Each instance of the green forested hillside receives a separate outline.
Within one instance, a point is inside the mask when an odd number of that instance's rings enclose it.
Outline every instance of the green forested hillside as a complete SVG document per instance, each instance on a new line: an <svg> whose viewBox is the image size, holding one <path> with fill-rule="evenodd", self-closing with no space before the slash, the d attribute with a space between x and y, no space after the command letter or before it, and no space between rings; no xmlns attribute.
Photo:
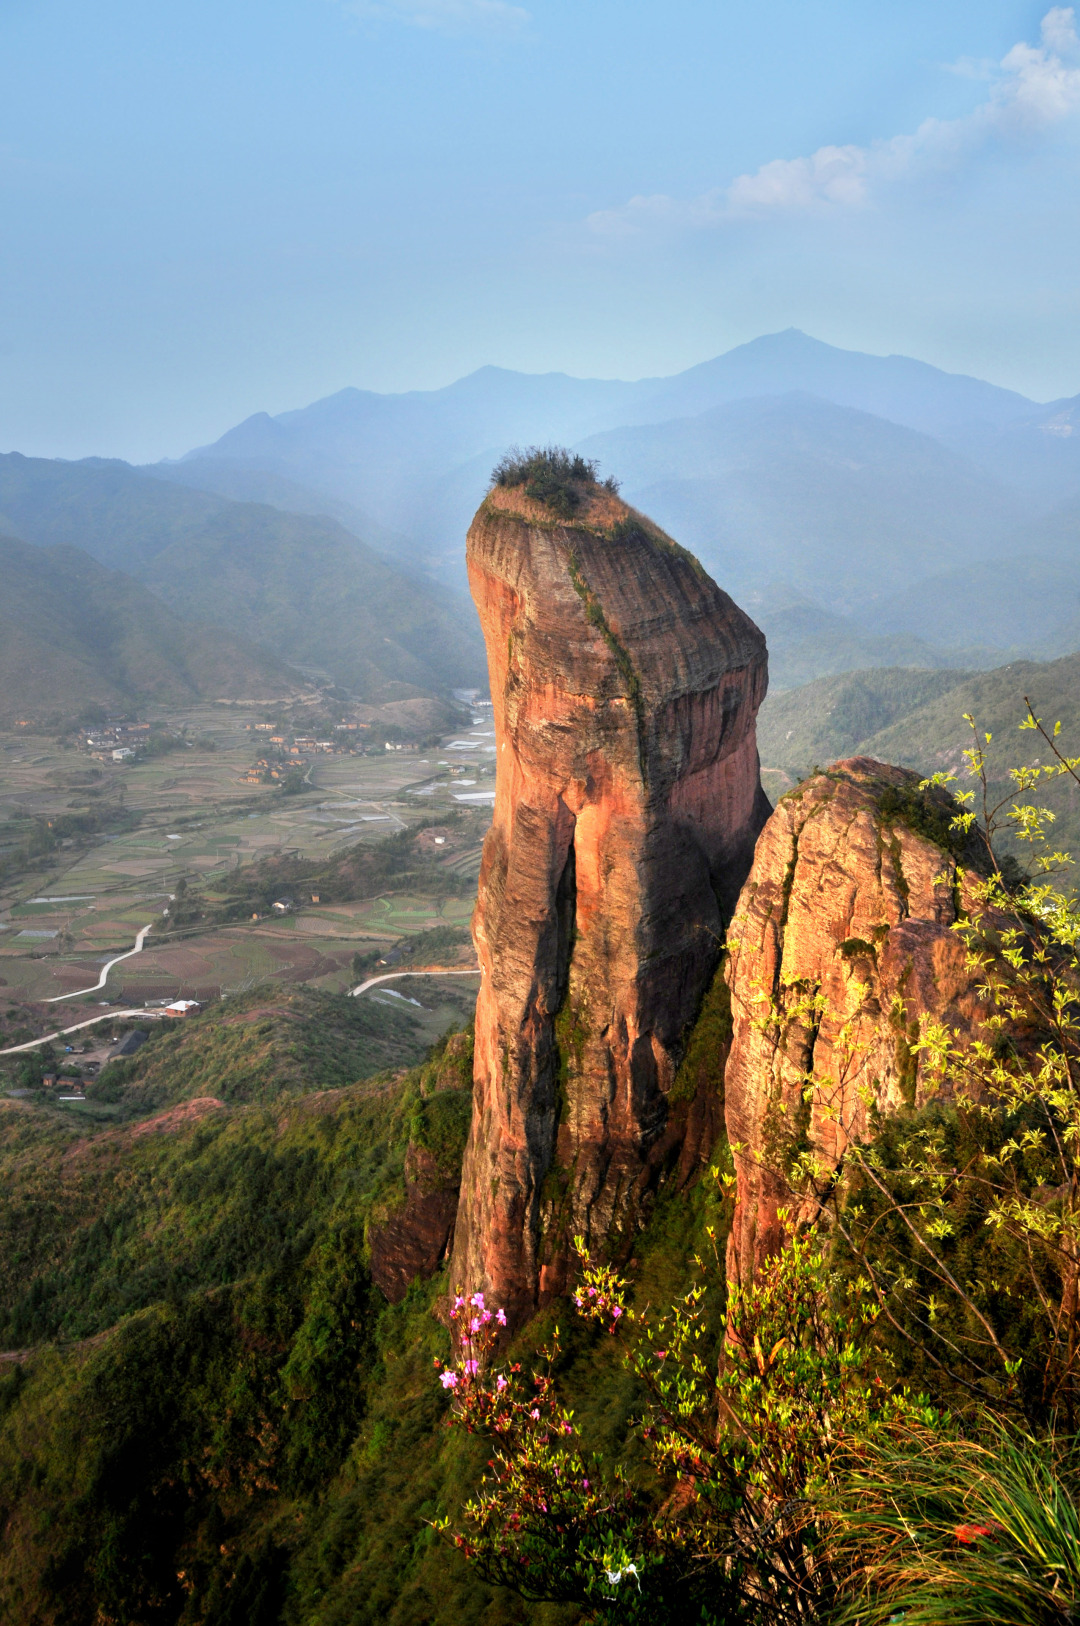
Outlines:
<svg viewBox="0 0 1080 1626"><path fill-rule="evenodd" d="M66 463L11 454L0 456L0 527L34 544L77 546L108 566L138 578L183 619L197 619L264 646L276 657L322 670L366 699L390 699L484 682L483 647L472 606L465 597L404 574L329 517L289 513L261 504L237 502L144 475L120 462Z"/></svg>
<svg viewBox="0 0 1080 1626"><path fill-rule="evenodd" d="M20 717L43 718L56 711L67 717L91 704L185 703L197 698L270 698L294 691L303 681L272 654L221 628L180 619L144 586L118 571L107 569L80 549L68 546L40 547L0 536L0 722Z"/></svg>
<svg viewBox="0 0 1080 1626"><path fill-rule="evenodd" d="M436 1310L446 1277L414 1285L402 1305L389 1306L369 1275L371 1240L382 1219L400 1209L408 1148L453 1189L470 1113L470 1050L452 1044L410 1074L308 1093L233 1105L200 1104L95 1133L13 1101L0 1103L0 1347L0 1518L0 1617L27 1626L166 1626L500 1626L526 1621L568 1626L576 1611L526 1607L513 1595L485 1586L427 1521L458 1506L483 1468L484 1446L444 1430L445 1398L432 1366L449 1344ZM595 1445L618 1452L639 1396L611 1340L570 1328L563 1374ZM665 1196L635 1250L640 1293L658 1300L679 1288L702 1223L718 1216L698 1191ZM221 1102L249 1100L248 1065L221 1024L192 1045ZM542 1318L529 1334L534 1348L550 1324ZM278 1065L266 1048L267 1079Z"/></svg>
<svg viewBox="0 0 1080 1626"><path fill-rule="evenodd" d="M1020 731L1027 695L1044 721L1063 723L1063 740L1075 750L1080 739L1080 654L1045 663L1017 662L986 672L921 671L905 669L876 669L830 677L766 698L759 717L759 745L763 767L782 770L792 781L803 777L813 768L845 756L866 755L929 773L945 770L959 773L965 789L964 749L971 744L971 730L963 714L974 716L981 732L993 735L986 756L996 794L1008 794L1008 768L1022 762L1048 760L1046 749L1034 734ZM1080 855L1080 796L1070 780L1049 786L1044 798L1057 814L1055 840Z"/></svg>
<svg viewBox="0 0 1080 1626"><path fill-rule="evenodd" d="M293 987L268 985L214 1004L182 1023L152 1026L147 1042L129 1059L111 1063L87 1090L92 1102L117 1106L123 1119L138 1117L194 1098L211 1097L232 1105L272 1100L286 1094L340 1087L389 1068L411 1065L424 1050L417 1040L418 1025L406 1005L399 1010L301 985Z"/></svg>

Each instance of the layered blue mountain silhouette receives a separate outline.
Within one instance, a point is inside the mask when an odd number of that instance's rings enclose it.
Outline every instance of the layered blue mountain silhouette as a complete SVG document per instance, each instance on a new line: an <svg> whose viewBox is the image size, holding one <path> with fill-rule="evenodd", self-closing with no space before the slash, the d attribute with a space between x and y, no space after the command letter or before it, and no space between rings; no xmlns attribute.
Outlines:
<svg viewBox="0 0 1080 1626"><path fill-rule="evenodd" d="M180 614L228 625L288 660L319 666L358 692L432 691L477 680L483 664L464 582L464 532L498 457L511 445L557 442L579 448L620 481L624 495L667 527L761 622L769 636L774 685L870 665L984 666L1020 656L1047 658L1080 647L1080 398L1040 405L1008 390L901 356L878 357L842 350L791 330L762 337L673 377L625 382L523 374L488 366L442 389L386 395L351 388L275 418L260 412L179 461L136 471L123 464L0 459L0 528L31 542L67 543L134 575Z"/></svg>

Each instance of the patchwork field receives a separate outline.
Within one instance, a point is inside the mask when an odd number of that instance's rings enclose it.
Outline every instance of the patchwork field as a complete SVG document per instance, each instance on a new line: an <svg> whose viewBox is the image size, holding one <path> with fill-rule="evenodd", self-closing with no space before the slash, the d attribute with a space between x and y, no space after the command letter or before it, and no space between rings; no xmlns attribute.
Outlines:
<svg viewBox="0 0 1080 1626"><path fill-rule="evenodd" d="M129 1005L180 995L206 1001L268 981L340 992L356 983L352 962L434 927L466 928L494 791L494 739L489 711L477 711L473 725L425 752L406 747L381 754L316 755L298 795L275 785L244 783L258 743L250 730L258 715L239 707L207 706L162 719L198 742L180 751L136 763L93 763L84 752L44 736L0 734L0 857L9 867L0 884L0 999L10 1006L0 1045L20 1034L47 1032L107 1002ZM298 896L289 913L204 927L170 929L177 894L219 893L244 867L288 855L314 864L411 829L439 874L455 877L451 893L387 890L386 894L322 904ZM459 1018L475 997L475 978L426 984L430 992L411 1010L426 1037ZM50 830L61 821L98 825L63 837L55 849L13 862L27 828ZM109 961L128 955L108 970L104 988L95 987ZM362 997L394 1001L384 987ZM141 952L130 953L144 927L149 927ZM453 953L471 964L471 950L462 946Z"/></svg>

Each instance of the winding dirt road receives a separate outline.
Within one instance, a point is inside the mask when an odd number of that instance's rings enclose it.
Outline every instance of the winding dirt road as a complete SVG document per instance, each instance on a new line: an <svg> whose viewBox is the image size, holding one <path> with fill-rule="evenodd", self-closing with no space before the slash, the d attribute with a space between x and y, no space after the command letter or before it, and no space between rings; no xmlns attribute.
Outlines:
<svg viewBox="0 0 1080 1626"><path fill-rule="evenodd" d="M97 983L90 987L51 997L43 1003L53 1003L86 995L104 988L109 972L116 964L142 951L146 936L152 928L152 922L140 929L136 936L134 947L108 961L102 969Z"/></svg>

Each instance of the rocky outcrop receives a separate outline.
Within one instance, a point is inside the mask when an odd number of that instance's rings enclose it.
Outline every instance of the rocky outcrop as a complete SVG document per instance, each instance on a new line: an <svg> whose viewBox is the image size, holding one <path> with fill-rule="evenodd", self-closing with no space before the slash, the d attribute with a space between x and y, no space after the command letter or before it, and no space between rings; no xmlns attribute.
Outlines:
<svg viewBox="0 0 1080 1626"><path fill-rule="evenodd" d="M449 1034L420 1070L415 1080L416 1096L406 1098L410 1132L406 1146L400 1184L395 1181L388 1198L369 1219L367 1234L372 1279L391 1303L402 1302L413 1279L430 1277L446 1257L451 1246L459 1198L461 1165L471 1096L473 1046L471 1032Z"/></svg>
<svg viewBox="0 0 1080 1626"><path fill-rule="evenodd" d="M410 1143L406 1155L404 1175L404 1204L371 1228L370 1241L371 1276L390 1303L401 1303L413 1279L430 1277L444 1257L452 1237L459 1193L458 1180L441 1170L434 1155L424 1147Z"/></svg>
<svg viewBox="0 0 1080 1626"><path fill-rule="evenodd" d="M790 1208L791 1224L816 1211L850 1141L868 1137L873 1107L885 1113L926 1101L926 1064L914 1047L928 1017L968 1034L980 1023L980 1004L962 941L950 929L967 900L948 826L954 809L942 792L919 791L919 775L857 757L818 773L781 800L758 841L754 861L730 928L727 974L732 1000L733 1035L725 1079L727 1133L736 1150L737 1204L728 1246L728 1277L742 1280L782 1245L786 1229L778 1210ZM822 1173L801 1211L785 1175L797 1152L813 1153Z"/></svg>
<svg viewBox="0 0 1080 1626"><path fill-rule="evenodd" d="M495 718L498 778L493 824L485 843L473 932L483 974L476 1019L473 1119L463 1173L453 1272L457 1285L488 1290L517 1317L563 1287L567 1238L579 1233L595 1243L621 1231L630 1239L660 1162L674 1156L687 1112L672 1114L669 1099L688 1032L715 972L726 915L734 904L768 810L759 779L754 720L768 680L763 635L685 551L603 488L589 485L568 521L518 488L494 488L474 519L468 538L468 570L486 641Z"/></svg>

